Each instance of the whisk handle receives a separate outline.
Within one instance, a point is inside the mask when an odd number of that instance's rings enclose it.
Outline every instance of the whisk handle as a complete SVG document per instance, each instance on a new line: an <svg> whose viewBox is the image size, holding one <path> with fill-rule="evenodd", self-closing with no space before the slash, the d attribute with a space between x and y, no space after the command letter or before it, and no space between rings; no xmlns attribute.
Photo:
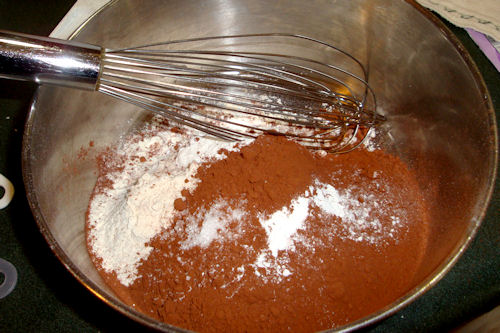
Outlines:
<svg viewBox="0 0 500 333"><path fill-rule="evenodd" d="M81 89L96 90L96 85L99 77L102 51L101 47L77 42L10 32L0 30L0 78L31 81L43 84L50 84L74 87Z"/></svg>

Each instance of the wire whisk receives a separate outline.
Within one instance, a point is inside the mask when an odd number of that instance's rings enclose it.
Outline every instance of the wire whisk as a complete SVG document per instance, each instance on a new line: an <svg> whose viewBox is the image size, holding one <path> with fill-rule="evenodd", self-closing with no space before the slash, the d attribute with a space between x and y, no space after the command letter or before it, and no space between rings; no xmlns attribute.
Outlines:
<svg viewBox="0 0 500 333"><path fill-rule="evenodd" d="M347 152L361 144L371 128L385 120L378 112L374 93L368 84L367 71L360 62L350 54L328 43L305 36L282 33L253 34L194 38L113 50L85 44L4 32L0 32L0 77L27 80L94 90L163 116L174 123L194 129L224 140L240 140L264 134L283 135L293 139L309 148L335 152Z"/></svg>

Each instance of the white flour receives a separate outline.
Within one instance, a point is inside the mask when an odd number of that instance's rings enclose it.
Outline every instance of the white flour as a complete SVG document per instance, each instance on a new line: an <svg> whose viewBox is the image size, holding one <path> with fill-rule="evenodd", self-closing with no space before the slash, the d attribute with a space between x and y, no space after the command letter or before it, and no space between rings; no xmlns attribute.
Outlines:
<svg viewBox="0 0 500 333"><path fill-rule="evenodd" d="M196 138L185 134L174 133L169 130L159 131L154 121L148 132L133 136L117 149L117 153L125 158L124 169L109 174L108 178L113 184L111 189L95 194L89 208L89 244L96 257L100 259L102 268L108 272L115 272L120 282L126 287L137 278L137 267L141 260L147 258L152 249L145 244L172 222L174 211L174 200L181 197L181 190L191 190L196 186L197 180L193 178L201 162L223 158L218 152L222 148L230 151L235 149L235 143L217 141L211 138Z"/></svg>

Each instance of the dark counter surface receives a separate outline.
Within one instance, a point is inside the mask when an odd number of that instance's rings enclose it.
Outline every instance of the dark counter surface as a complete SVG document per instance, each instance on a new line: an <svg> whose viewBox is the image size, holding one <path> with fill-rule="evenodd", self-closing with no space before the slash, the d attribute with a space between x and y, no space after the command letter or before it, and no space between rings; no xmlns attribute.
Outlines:
<svg viewBox="0 0 500 333"><path fill-rule="evenodd" d="M21 145L24 123L36 86L31 83L0 80L0 173L7 177L14 185L16 192L13 200L8 207L0 211L0 257L14 264L18 271L18 284L14 291L4 299L0 299L0 332L56 332L137 331L147 331L143 327L110 308L87 290L69 273L53 254L39 231L30 211L24 190L21 171ZM449 331L500 305L500 189L498 178L493 196L485 219L474 241L456 265L438 285L403 310L365 331L374 332L438 332ZM43 35L48 35L76 1L68 0L39 1L35 0L9 1L0 0L0 29ZM477 47L464 30L448 25L470 53L482 74L490 92L496 112L497 122L500 111L500 74Z"/></svg>

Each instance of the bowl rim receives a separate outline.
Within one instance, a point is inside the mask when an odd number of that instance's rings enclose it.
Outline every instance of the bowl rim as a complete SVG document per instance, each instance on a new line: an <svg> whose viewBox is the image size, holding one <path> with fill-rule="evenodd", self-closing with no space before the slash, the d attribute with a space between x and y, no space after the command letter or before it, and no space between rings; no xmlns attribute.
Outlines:
<svg viewBox="0 0 500 333"><path fill-rule="evenodd" d="M496 122L495 111L489 91L477 66L467 50L453 33L437 16L414 0L400 0L409 4L435 26L452 46L456 49L472 75L479 91L484 97L484 101L488 114L490 126L490 134L493 139L491 152L489 181L485 195L486 200L480 205L479 213L473 220L465 239L452 250L446 260L435 268L421 283L387 306L363 318L337 328L324 330L323 332L349 332L370 326L394 314L410 304L437 284L452 268L470 245L484 219L491 200L495 185L498 166L498 132ZM40 91L38 87L30 104L24 128L22 143L22 173L26 194L30 208L39 229L52 251L64 266L82 285L98 298L105 303L124 315L150 328L167 332L191 332L186 330L158 321L139 312L122 302L117 300L90 280L75 266L58 243L50 231L41 211L33 185L32 163L30 158L33 122ZM90 16L72 33L68 39L74 39L92 20L96 16L114 5L120 0L111 0L98 9Z"/></svg>

